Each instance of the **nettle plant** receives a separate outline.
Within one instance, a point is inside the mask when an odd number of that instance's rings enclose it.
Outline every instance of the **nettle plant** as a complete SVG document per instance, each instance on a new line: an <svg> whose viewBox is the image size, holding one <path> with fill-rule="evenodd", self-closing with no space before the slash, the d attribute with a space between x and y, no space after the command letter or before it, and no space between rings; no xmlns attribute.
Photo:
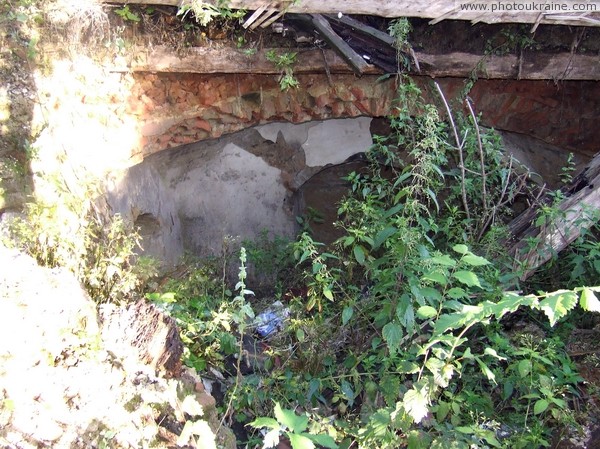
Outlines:
<svg viewBox="0 0 600 449"><path fill-rule="evenodd" d="M453 448L486 447L535 448L549 445L552 429L575 423L567 404L580 380L559 339L511 337L505 331L501 320L521 309L547 318L547 332L579 304L585 311L600 311L599 287L579 287L547 293L524 294L512 290L516 276L505 274L506 261L497 242L508 235L502 226L511 218L511 206L517 195L529 195L527 174L517 173L514 160L505 156L494 132L480 128L472 106L467 99L467 117L455 115L436 85L449 120L441 120L437 108L422 101L419 90L407 77L400 86L399 105L391 121L392 134L375 138L375 144L368 154L369 171L349 174L350 194L339 204L339 225L346 233L331 247L324 249L305 232L293 247L308 291L303 311L296 314L306 324L292 326L285 344L294 348L293 356L300 357L312 338L327 342L313 356L320 366L276 368L264 386L276 397L308 407L324 407L337 412L336 437L341 447L418 448Z"/></svg>

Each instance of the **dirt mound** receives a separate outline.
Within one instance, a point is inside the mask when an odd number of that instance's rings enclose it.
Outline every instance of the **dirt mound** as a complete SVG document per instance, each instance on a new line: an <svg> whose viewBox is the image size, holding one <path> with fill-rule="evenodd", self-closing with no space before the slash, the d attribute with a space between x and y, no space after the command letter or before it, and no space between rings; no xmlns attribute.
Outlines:
<svg viewBox="0 0 600 449"><path fill-rule="evenodd" d="M57 448L87 448L106 447L121 448L195 446L196 438L201 438L205 447L215 446L235 447L235 440L226 428L221 428L216 438L213 431L219 428L214 399L203 391L201 380L186 370L178 378L168 379L156 374L155 368L142 364L137 349L132 346L129 354L120 346L118 354L108 349L102 338L102 330L98 324L95 305L87 296L73 276L65 270L41 268L28 256L0 246L0 330L1 347L0 352L0 446L10 448L52 447Z"/></svg>

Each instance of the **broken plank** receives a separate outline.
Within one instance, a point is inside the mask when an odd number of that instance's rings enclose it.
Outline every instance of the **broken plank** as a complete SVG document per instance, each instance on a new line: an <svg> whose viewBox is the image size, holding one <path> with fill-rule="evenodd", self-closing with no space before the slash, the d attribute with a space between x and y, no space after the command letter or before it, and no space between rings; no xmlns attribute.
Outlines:
<svg viewBox="0 0 600 449"><path fill-rule="evenodd" d="M391 35L376 29L342 13L341 15L327 15L325 16L329 21L344 25L359 33L372 38L385 44L390 46L394 46L396 41Z"/></svg>
<svg viewBox="0 0 600 449"><path fill-rule="evenodd" d="M597 154L580 175L576 176L563 193L564 197L556 203L553 196L549 194L541 200L539 204L533 206L510 223L509 227L512 237L508 246L508 252L515 258L515 269L519 268L521 275L521 281L527 279L540 267L565 248L599 220L597 212L600 208L600 154ZM550 215L542 224L538 223L539 214L542 204L550 207L557 212Z"/></svg>
<svg viewBox="0 0 600 449"><path fill-rule="evenodd" d="M244 23L242 26L246 29L247 28L251 26L262 14L266 9L268 7L265 5L263 5L255 11L254 12Z"/></svg>
<svg viewBox="0 0 600 449"><path fill-rule="evenodd" d="M263 14L263 15L256 20L249 28L252 30L256 29L259 26L264 27L264 23L268 22L272 17L277 16L280 14L276 9L267 9Z"/></svg>
<svg viewBox="0 0 600 449"><path fill-rule="evenodd" d="M346 61L357 75L361 75L367 72L370 66L361 56L357 53L332 29L330 24L322 15L316 14L296 15L296 17L301 21L311 24L320 35L323 40Z"/></svg>

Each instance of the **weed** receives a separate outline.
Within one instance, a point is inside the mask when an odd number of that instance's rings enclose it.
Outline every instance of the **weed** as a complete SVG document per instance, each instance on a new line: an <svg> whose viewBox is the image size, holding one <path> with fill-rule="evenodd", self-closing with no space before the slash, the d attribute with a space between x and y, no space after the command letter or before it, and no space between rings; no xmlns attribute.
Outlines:
<svg viewBox="0 0 600 449"><path fill-rule="evenodd" d="M226 20L239 19L244 16L245 12L244 10L238 10L234 11L229 8L226 1L220 1L215 4L198 0L192 0L192 1L181 6L177 13L178 16L184 18L192 12L196 22L203 26L207 25L216 18L221 17Z"/></svg>
<svg viewBox="0 0 600 449"><path fill-rule="evenodd" d="M567 185L572 181L573 173L576 167L575 166L574 155L571 151L567 158L566 165L561 168L560 181L561 179L562 184Z"/></svg>
<svg viewBox="0 0 600 449"><path fill-rule="evenodd" d="M38 199L25 205L24 216L15 218L10 224L11 244L16 245L32 256L42 265L53 267L59 266L67 268L74 273L85 287L92 298L98 302L112 301L117 303L129 301L134 294L139 294L149 279L156 275L157 263L151 259L137 256L140 240L139 234L118 215L107 217L102 217L91 198L97 194L95 188L92 184L80 195L72 193L62 179L54 178L53 185L55 190L54 200Z"/></svg>
<svg viewBox="0 0 600 449"><path fill-rule="evenodd" d="M388 28L389 34L396 40L394 45L397 51L396 57L398 66L397 72L400 73L409 69L411 65L411 61L406 54L406 52L410 52L411 46L408 39L409 35L412 30L412 26L408 18L405 17L392 20Z"/></svg>
<svg viewBox="0 0 600 449"><path fill-rule="evenodd" d="M275 50L272 49L267 51L265 55L267 60L273 63L277 69L281 70L281 73L279 77L279 83L282 91L286 91L291 88L295 88L299 86L299 82L295 77L293 71L293 67L297 60L297 52L285 52L281 54L277 54Z"/></svg>
<svg viewBox="0 0 600 449"><path fill-rule="evenodd" d="M441 94L442 101L452 119L443 123L435 108L421 103L418 90L409 80L400 87L401 106L391 120L392 134L377 138L368 156L370 171L349 174L350 193L339 205L339 224L345 235L327 249L304 231L293 246L307 293L305 301L292 301L294 317L286 330L271 343L271 354L292 353L286 365L275 365L269 377L262 377L262 387L278 402L325 409L324 414L337 416L335 440L358 448L433 447L540 447L548 444L552 427L571 427L575 422L567 400L575 395L580 378L558 339L506 338L500 321L520 308L543 314L552 328L579 304L585 310L600 310L596 294L600 287L521 294L503 291L511 280L501 275L505 257L495 261L482 256L501 254L497 241L505 237L511 204L517 194L528 195L527 176L515 173L512 160L502 156L498 137L478 127L472 104L467 103L468 117L453 114ZM281 431L298 433L277 419L256 420L257 427L271 428L264 444L272 444ZM263 417L266 404L255 396L251 414ZM416 117L408 114L408 103L421 113Z"/></svg>
<svg viewBox="0 0 600 449"><path fill-rule="evenodd" d="M125 5L125 6L121 8L115 9L115 13L125 21L127 22L128 21L132 22L137 23L141 20L139 15L130 10L129 5Z"/></svg>
<svg viewBox="0 0 600 449"><path fill-rule="evenodd" d="M272 447L278 444L281 434L284 433L290 442L293 449L314 448L315 444L327 448L335 449L338 447L334 440L330 435L319 433L312 433L309 429L309 416L302 414L298 415L292 410L282 408L279 403L276 403L274 409L275 419L269 418L259 418L248 425L257 428L267 428L271 430L266 434L264 442L265 447Z"/></svg>

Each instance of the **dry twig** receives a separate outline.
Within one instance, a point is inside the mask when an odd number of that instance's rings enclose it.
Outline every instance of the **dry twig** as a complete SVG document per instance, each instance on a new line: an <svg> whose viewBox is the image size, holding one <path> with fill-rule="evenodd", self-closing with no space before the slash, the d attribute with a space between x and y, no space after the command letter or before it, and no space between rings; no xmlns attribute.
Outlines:
<svg viewBox="0 0 600 449"><path fill-rule="evenodd" d="M470 213L468 204L467 200L465 180L466 180L466 172L464 164L463 148L464 144L464 139L462 143L459 137L457 128L453 118L451 110L441 88L437 82L434 82L435 85L438 91L445 106L449 119L455 138L459 155L459 167L461 171L461 191L463 206L464 207L468 222L470 223Z"/></svg>

